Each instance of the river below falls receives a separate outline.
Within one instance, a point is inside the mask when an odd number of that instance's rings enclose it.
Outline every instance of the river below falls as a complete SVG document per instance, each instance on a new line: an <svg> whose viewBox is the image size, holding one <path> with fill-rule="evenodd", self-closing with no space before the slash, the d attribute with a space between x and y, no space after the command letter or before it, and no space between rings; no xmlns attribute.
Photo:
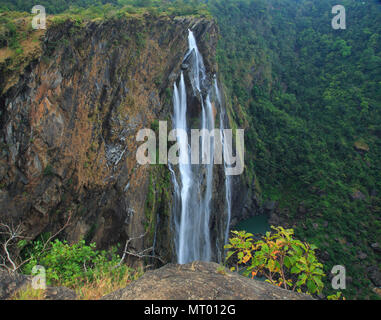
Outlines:
<svg viewBox="0 0 381 320"><path fill-rule="evenodd" d="M262 214L242 221L240 222L231 229L233 230L244 231L257 235L264 235L267 231L271 231L270 225L268 222L268 215L264 214ZM253 278L260 281L265 281L266 277L259 277L257 276ZM242 276L243 271L244 273L245 268L241 268L239 272Z"/></svg>
<svg viewBox="0 0 381 320"><path fill-rule="evenodd" d="M247 219L240 222L232 228L233 230L244 231L254 234L259 234L264 235L266 232L271 230L270 226L268 222L268 215L264 214Z"/></svg>

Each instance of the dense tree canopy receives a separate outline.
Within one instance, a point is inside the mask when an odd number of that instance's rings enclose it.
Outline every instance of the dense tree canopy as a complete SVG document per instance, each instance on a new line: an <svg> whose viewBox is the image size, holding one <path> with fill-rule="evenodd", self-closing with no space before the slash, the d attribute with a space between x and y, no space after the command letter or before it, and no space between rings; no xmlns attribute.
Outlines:
<svg viewBox="0 0 381 320"><path fill-rule="evenodd" d="M324 0L320 1L250 1L212 0L211 9L218 20L222 35L218 55L219 65L232 102L232 116L240 126L246 126L248 169L255 173L264 198L278 200L281 207L289 211L288 217L289 223L297 225L296 231L299 237L308 239L330 254L329 268L336 264L343 264L355 279L355 285L351 286L349 295L360 292L354 287L371 287L370 282L365 280L366 264L360 264L357 258L359 251L366 252L369 258L367 265L380 263L368 245L380 239L381 143L381 5L379 1L340 1L346 7L347 21L347 30L334 30L331 25L333 15L331 10L337 1ZM307 214L297 215L300 202L307 210ZM353 193L364 195L364 200L353 199Z"/></svg>

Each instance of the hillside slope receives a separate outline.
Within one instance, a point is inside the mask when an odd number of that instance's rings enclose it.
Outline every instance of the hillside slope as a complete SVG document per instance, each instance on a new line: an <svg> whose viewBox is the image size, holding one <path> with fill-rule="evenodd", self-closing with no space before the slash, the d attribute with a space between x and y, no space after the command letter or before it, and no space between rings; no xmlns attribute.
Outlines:
<svg viewBox="0 0 381 320"><path fill-rule="evenodd" d="M371 247L381 242L381 126L381 1L340 1L346 9L347 30L335 30L331 27L333 1L260 1L216 1L210 2L211 10L221 28L221 38L218 49L218 62L231 104L231 117L238 126L246 128L247 174L255 181L254 186L264 201L276 202L276 207L271 215L270 223L296 228L297 237L315 244L321 249L321 257L325 263L328 275L333 265L345 265L348 279L346 294L351 297L370 297L372 287L381 285L371 275L374 270L380 270L380 254ZM326 287L331 286L327 280Z"/></svg>

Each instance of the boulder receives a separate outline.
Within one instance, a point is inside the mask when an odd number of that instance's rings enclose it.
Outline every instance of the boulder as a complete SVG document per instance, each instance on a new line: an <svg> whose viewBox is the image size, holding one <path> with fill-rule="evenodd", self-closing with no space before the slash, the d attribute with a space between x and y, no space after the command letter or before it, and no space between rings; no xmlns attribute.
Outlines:
<svg viewBox="0 0 381 320"><path fill-rule="evenodd" d="M373 250L377 253L381 253L381 248L379 244L380 243L375 242L377 243L373 243L370 245Z"/></svg>
<svg viewBox="0 0 381 320"><path fill-rule="evenodd" d="M264 205L265 210L270 211L270 212L274 210L276 208L277 204L277 202L275 201L267 201Z"/></svg>
<svg viewBox="0 0 381 320"><path fill-rule="evenodd" d="M361 260L365 260L367 258L367 254L361 251L358 253L358 258Z"/></svg>
<svg viewBox="0 0 381 320"><path fill-rule="evenodd" d="M321 258L321 260L326 261L328 261L330 259L330 255L328 251L326 250L322 251L319 251L318 254L319 258Z"/></svg>
<svg viewBox="0 0 381 320"><path fill-rule="evenodd" d="M355 150L361 153L364 153L369 152L370 149L367 143L361 139L358 140L354 142L354 146Z"/></svg>
<svg viewBox="0 0 381 320"><path fill-rule="evenodd" d="M373 267L368 268L368 277L376 287L381 287L381 273L379 269L375 266L371 266Z"/></svg>
<svg viewBox="0 0 381 320"><path fill-rule="evenodd" d="M11 298L17 291L25 289L31 284L31 277L18 273L9 272L4 270L0 270L0 300L6 300ZM76 293L72 290L65 287L47 287L44 294L44 300L75 300L77 297Z"/></svg>
<svg viewBox="0 0 381 320"><path fill-rule="evenodd" d="M189 69L189 64L185 63L184 62L181 66L181 68L184 72L185 71Z"/></svg>
<svg viewBox="0 0 381 320"><path fill-rule="evenodd" d="M68 288L64 287L48 287L45 292L45 300L76 300L77 296L75 292L72 290Z"/></svg>
<svg viewBox="0 0 381 320"><path fill-rule="evenodd" d="M366 197L361 191L357 190L355 190L352 194L351 196L352 200L365 200L366 198Z"/></svg>
<svg viewBox="0 0 381 320"><path fill-rule="evenodd" d="M381 288L379 288L375 287L375 289L374 287L372 291L376 294L381 297Z"/></svg>
<svg viewBox="0 0 381 320"><path fill-rule="evenodd" d="M174 264L168 264L161 268L151 271L146 272L141 278L133 282L125 288L104 296L103 300L312 300L310 296L286 290L270 284L245 277L222 268L217 263L201 262L196 262L182 265Z"/></svg>
<svg viewBox="0 0 381 320"><path fill-rule="evenodd" d="M5 271L7 270L0 270L0 300L4 300L8 299L17 291L27 286L30 281L29 277L26 276L21 274Z"/></svg>
<svg viewBox="0 0 381 320"><path fill-rule="evenodd" d="M304 202L301 202L299 205L298 209L298 213L301 215L304 215L308 212L305 206Z"/></svg>

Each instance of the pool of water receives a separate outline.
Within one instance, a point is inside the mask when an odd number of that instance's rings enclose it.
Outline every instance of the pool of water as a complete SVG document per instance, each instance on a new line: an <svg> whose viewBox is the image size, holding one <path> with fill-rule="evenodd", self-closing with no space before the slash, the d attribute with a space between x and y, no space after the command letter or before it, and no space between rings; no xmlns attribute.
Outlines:
<svg viewBox="0 0 381 320"><path fill-rule="evenodd" d="M232 230L244 231L255 234L260 234L264 235L267 231L271 231L270 225L268 222L268 216L264 214L263 215L259 215L246 220L242 221L232 228ZM260 281L265 281L266 277L257 277L257 276L253 278ZM243 271L244 273L245 268L243 268L238 272L242 275Z"/></svg>
<svg viewBox="0 0 381 320"><path fill-rule="evenodd" d="M271 231L270 224L269 226L268 220L268 216L264 214L263 215L259 215L246 220L240 222L235 226L231 229L240 231L244 230L251 233L256 234L262 234L264 235L267 231Z"/></svg>

